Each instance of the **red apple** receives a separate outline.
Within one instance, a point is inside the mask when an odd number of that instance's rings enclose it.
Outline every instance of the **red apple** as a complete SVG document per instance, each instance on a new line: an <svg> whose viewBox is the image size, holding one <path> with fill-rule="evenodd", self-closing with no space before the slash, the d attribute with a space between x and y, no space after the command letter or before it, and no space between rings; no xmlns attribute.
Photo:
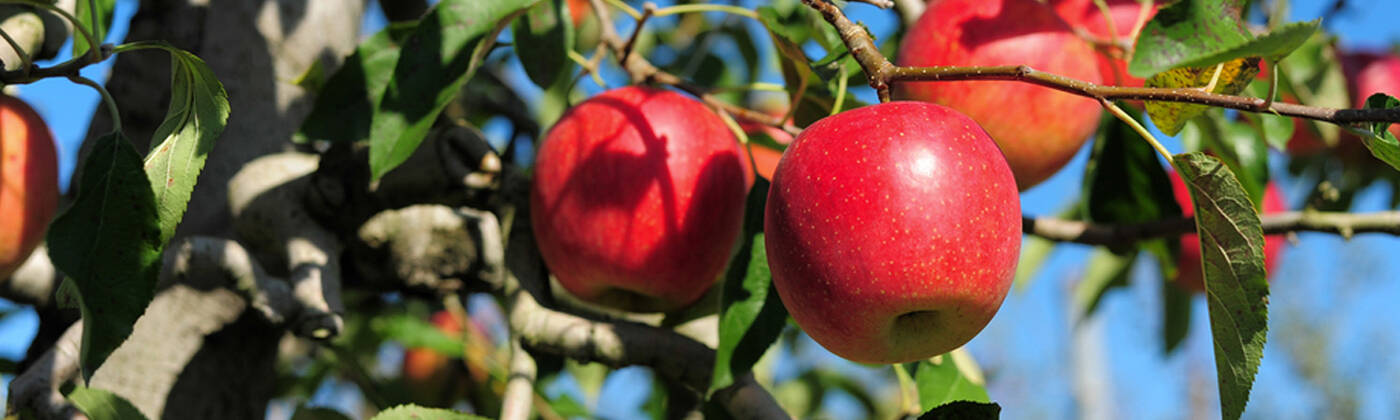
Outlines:
<svg viewBox="0 0 1400 420"><path fill-rule="evenodd" d="M58 201L58 164L54 142L48 127L37 113L20 99L0 94L0 280L6 279L23 263L42 240L56 209Z"/></svg>
<svg viewBox="0 0 1400 420"><path fill-rule="evenodd" d="M1050 2L1053 8L1072 26L1084 30L1087 34L1105 41L1110 41L1116 38L1120 41L1132 45L1138 33L1156 13L1158 9L1157 3L1150 3L1145 11L1138 0L1106 0L1114 31L1110 31L1109 22L1102 10L1095 5L1092 0L1062 0ZM1127 65L1131 60L1131 56L1124 56L1122 51L1114 50L1101 50L1097 59L1101 76L1105 82L1121 86L1142 87L1145 79L1130 75L1127 71Z"/></svg>
<svg viewBox="0 0 1400 420"><path fill-rule="evenodd" d="M1095 51L1046 5L1030 0L942 0L930 3L927 10L907 34L899 51L897 63L906 66L971 65L1028 65L1035 69L1095 83L1102 81L1095 59ZM1019 189L1025 190L1045 180L1065 165L1095 130L1101 113L1100 105L1094 100L1027 83L1004 81L901 82L894 86L896 95L901 98L933 102L957 109L976 120L999 145L1015 175Z"/></svg>
<svg viewBox="0 0 1400 420"><path fill-rule="evenodd" d="M605 92L568 110L550 131L538 151L531 200L531 218L538 245L547 265L562 286L583 300L627 310L662 311L677 309L696 301L714 284L725 266L740 231L746 192L753 178L740 145L720 118L699 102L675 92L645 87L626 87Z"/></svg>
<svg viewBox="0 0 1400 420"><path fill-rule="evenodd" d="M994 142L971 118L947 107L920 102L892 102L848 111L817 121L800 134L778 164L767 201L765 225L767 251L774 284L793 319L816 341L839 356L858 362L895 363L923 359L958 348L980 332L998 310L1012 282L1022 237L1019 198L1012 172Z"/></svg>
<svg viewBox="0 0 1400 420"><path fill-rule="evenodd" d="M1204 293L1205 289L1202 276L1202 264L1199 238L1195 233L1180 236L1181 250L1178 261L1178 274L1177 284L1184 289L1195 292ZM1170 175L1172 182L1175 199L1182 209L1184 216L1191 217L1194 213L1193 201L1185 183L1177 173L1172 171ZM1263 209L1265 214L1285 211L1287 207L1276 184L1270 182L1266 187L1263 197ZM1272 272L1285 239L1283 235L1267 235L1265 239L1264 250L1266 272Z"/></svg>

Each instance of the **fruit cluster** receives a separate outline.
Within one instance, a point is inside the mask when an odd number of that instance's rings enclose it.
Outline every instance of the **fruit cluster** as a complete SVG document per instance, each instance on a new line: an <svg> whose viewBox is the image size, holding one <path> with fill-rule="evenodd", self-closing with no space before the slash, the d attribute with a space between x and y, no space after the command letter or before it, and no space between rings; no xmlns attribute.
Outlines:
<svg viewBox="0 0 1400 420"><path fill-rule="evenodd" d="M627 87L606 92L574 106L552 127L539 149L531 200L531 221L544 259L560 285L582 300L633 311L669 311L693 304L716 282L739 237L746 194L757 175L771 180L763 223L769 267L782 302L803 330L833 353L859 362L898 363L930 357L963 346L991 320L1008 292L1019 253L1021 234L1019 192L1037 185L1062 168L1096 130L1102 110L1094 100L1016 81L905 82L894 86L896 101L842 112L809 125L795 138L771 127L742 126L790 147L784 152L752 145L746 154L727 126L698 100L657 88ZM1157 11L1157 4L1126 0L1107 0L1107 13L1088 0L935 0L908 33L897 55L900 66L1021 65L1095 83L1141 86L1144 81L1126 73L1128 44ZM1400 59L1360 55L1348 60L1348 72L1360 74L1352 94L1393 89L1400 77ZM1199 246L1194 235L1182 236L1181 286L1201 291ZM1264 197L1264 211L1282 211L1284 203L1271 183ZM1191 214L1190 197L1180 179L1174 177L1178 202ZM1265 251L1272 266L1281 243L1271 236Z"/></svg>

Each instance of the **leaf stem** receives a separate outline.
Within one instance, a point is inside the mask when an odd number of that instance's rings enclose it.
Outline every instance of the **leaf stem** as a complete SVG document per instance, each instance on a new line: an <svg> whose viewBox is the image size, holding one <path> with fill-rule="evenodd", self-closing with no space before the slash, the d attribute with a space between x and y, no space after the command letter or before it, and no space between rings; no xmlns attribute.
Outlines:
<svg viewBox="0 0 1400 420"><path fill-rule="evenodd" d="M120 133L123 128L119 110L116 102L104 86L90 79L77 75L69 75L68 79L76 83L86 85L98 91L110 115L113 126L112 133Z"/></svg>
<svg viewBox="0 0 1400 420"><path fill-rule="evenodd" d="M757 20L758 16L754 10L732 5L714 4L684 4L665 7L656 10L655 15L659 17L685 13L704 12L721 12Z"/></svg>

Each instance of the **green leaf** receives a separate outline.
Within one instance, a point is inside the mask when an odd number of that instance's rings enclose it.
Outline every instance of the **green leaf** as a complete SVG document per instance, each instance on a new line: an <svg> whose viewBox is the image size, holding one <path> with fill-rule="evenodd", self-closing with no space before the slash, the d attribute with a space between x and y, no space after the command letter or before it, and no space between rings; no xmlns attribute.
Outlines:
<svg viewBox="0 0 1400 420"><path fill-rule="evenodd" d="M428 419L439 420L485 420L485 418L478 416L446 409L423 407L411 404L393 407L374 416L371 420L424 420Z"/></svg>
<svg viewBox="0 0 1400 420"><path fill-rule="evenodd" d="M437 116L472 75L476 67L478 50L493 43L498 25L509 22L510 17L535 4L539 0L445 0L440 2L423 18L404 44L382 98L377 104L371 124L369 156L372 178L376 180L408 158L423 140Z"/></svg>
<svg viewBox="0 0 1400 420"><path fill-rule="evenodd" d="M1320 21L1298 22L1282 25L1265 34L1255 37L1245 27L1241 15L1245 0L1187 0L1177 2L1161 9L1143 29L1136 42L1129 72L1139 77L1146 77L1180 67L1212 67L1218 64L1245 58L1281 59L1300 46L1317 31Z"/></svg>
<svg viewBox="0 0 1400 420"><path fill-rule="evenodd" d="M1163 277L1162 287L1163 293L1163 336L1164 354L1169 354L1183 342L1189 330L1192 307L1192 293L1185 290L1178 286L1168 277ZM1175 259L1171 264L1175 265Z"/></svg>
<svg viewBox="0 0 1400 420"><path fill-rule="evenodd" d="M155 203L160 216L161 233L160 242L162 246L171 239L185 212L197 179L216 140L225 128L230 111L227 95L222 85L203 61L189 52L166 45L161 47L172 54L172 85L171 98L165 119L153 134L151 143L153 147L145 159L145 169L155 196Z"/></svg>
<svg viewBox="0 0 1400 420"><path fill-rule="evenodd" d="M1295 129L1294 118L1267 112L1256 113L1242 112L1238 114L1253 127L1256 135L1264 140L1267 145L1279 150L1287 150L1287 143L1294 133ZM1267 96L1270 84L1269 79L1253 81L1246 90L1248 95L1262 98ZM1281 91L1276 91L1274 101L1281 101ZM1286 84L1286 81L1280 80L1280 85Z"/></svg>
<svg viewBox="0 0 1400 420"><path fill-rule="evenodd" d="M585 406L567 394L560 394L560 396L549 401L549 405L558 415L566 418L583 417L587 417L591 414Z"/></svg>
<svg viewBox="0 0 1400 420"><path fill-rule="evenodd" d="M809 40L821 40L824 36L814 37L812 28L802 16L781 17L775 8L765 6L758 9L759 19L766 27L780 55L779 65L789 92L789 102L795 104L792 110L796 126L804 126L832 114L836 104L835 98L840 75L844 69L848 82L847 86L853 86L848 80L860 80L863 74L853 60L839 41L832 44L826 56L817 62L810 60L800 45ZM841 105L841 110L848 110L866 105L847 94Z"/></svg>
<svg viewBox="0 0 1400 420"><path fill-rule="evenodd" d="M1356 130L1361 138L1363 143L1375 157L1385 162L1396 169L1400 169L1400 143L1390 129L1390 123L1381 122L1368 124L1364 130ZM1392 96L1382 93L1376 93L1369 97L1365 103L1364 109L1390 109L1400 107L1400 100Z"/></svg>
<svg viewBox="0 0 1400 420"><path fill-rule="evenodd" d="M394 23L365 40L345 62L325 83L315 100L313 107L297 133L293 137L293 142L302 144L317 140L336 142L364 141L368 139L374 110L391 78L400 54L401 44L416 27L416 22L404 23Z"/></svg>
<svg viewBox="0 0 1400 420"><path fill-rule="evenodd" d="M574 43L574 29L570 18L567 0L541 0L512 25L512 32L517 54L526 73L533 82L542 88L547 88L552 85L572 68L572 63L567 56L568 51L572 50Z"/></svg>
<svg viewBox="0 0 1400 420"><path fill-rule="evenodd" d="M1270 177L1268 165L1268 146L1259 136L1257 130L1244 123L1227 119L1222 112L1211 112L1190 122L1182 132L1183 142L1193 144L1196 150L1204 151L1222 161L1237 175L1239 180L1254 203L1262 203L1263 194Z"/></svg>
<svg viewBox="0 0 1400 420"><path fill-rule="evenodd" d="M1101 247L1096 247L1088 263L1083 279L1077 283L1074 290L1073 309L1074 319L1081 321L1085 320L1096 310L1104 295L1111 289L1124 287L1128 286L1128 276L1136 259L1136 253L1129 253L1125 255L1118 254Z"/></svg>
<svg viewBox="0 0 1400 420"><path fill-rule="evenodd" d="M371 330L384 338L398 342L406 348L427 348L449 357L462 357L464 350L462 341L447 334L423 318L404 314L375 317L371 321Z"/></svg>
<svg viewBox="0 0 1400 420"><path fill-rule="evenodd" d="M953 401L990 402L987 392L979 379L970 378L966 371L972 366L961 366L952 352L929 359L920 361L914 367L914 381L918 389L921 410L926 411Z"/></svg>
<svg viewBox="0 0 1400 420"><path fill-rule="evenodd" d="M749 372L762 355L772 346L785 326L788 314L772 284L766 253L763 230L764 205L770 183L759 176L749 194L744 226L746 240L727 270L720 313L719 338L710 392L729 386L735 378Z"/></svg>
<svg viewBox="0 0 1400 420"><path fill-rule="evenodd" d="M128 401L120 396L108 391L78 385L67 396L68 400L91 420L145 420L146 418L137 408Z"/></svg>
<svg viewBox="0 0 1400 420"><path fill-rule="evenodd" d="M350 417L339 411L328 407L310 407L303 405L297 407L290 420L351 420Z"/></svg>
<svg viewBox="0 0 1400 420"><path fill-rule="evenodd" d="M83 167L74 202L51 223L47 238L49 254L53 264L73 282L84 324L80 361L83 376L87 379L130 334L136 321L153 298L160 266L162 232L154 195L138 153L127 139L118 132L97 138Z"/></svg>
<svg viewBox="0 0 1400 420"><path fill-rule="evenodd" d="M1129 125L1112 116L1106 116L1098 131L1089 161L1085 168L1083 210L1089 221L1115 223L1140 223L1180 217L1182 212L1174 197L1171 182L1166 172L1162 170L1156 151Z"/></svg>
<svg viewBox="0 0 1400 420"><path fill-rule="evenodd" d="M1216 74L1219 69L1219 76L1212 92L1227 95L1234 95L1243 91L1259 71L1257 58L1234 60L1219 66L1177 68L1153 75L1145 81L1145 87L1168 88L1203 88L1209 85L1212 80L1216 80ZM1204 113L1211 108L1205 105L1173 102L1145 101L1145 107L1153 123L1166 135L1176 135L1188 121Z"/></svg>
<svg viewBox="0 0 1400 420"><path fill-rule="evenodd" d="M105 41L113 20L116 0L76 0L76 9L74 14L95 38L100 43ZM73 40L73 57L80 57L87 52L89 47L87 39L76 31Z"/></svg>
<svg viewBox="0 0 1400 420"><path fill-rule="evenodd" d="M1245 409L1266 341L1267 324L1268 285L1264 268L1263 245L1264 240L1258 214L1242 186L1229 169L1217 159L1199 152L1175 155L1173 162L1191 192L1202 253L1203 273L1217 365L1222 415L1223 419L1238 419Z"/></svg>
<svg viewBox="0 0 1400 420"><path fill-rule="evenodd" d="M1001 409L999 405L995 403L986 402L954 401L940 406L921 415L918 420L968 420L995 419L999 418Z"/></svg>

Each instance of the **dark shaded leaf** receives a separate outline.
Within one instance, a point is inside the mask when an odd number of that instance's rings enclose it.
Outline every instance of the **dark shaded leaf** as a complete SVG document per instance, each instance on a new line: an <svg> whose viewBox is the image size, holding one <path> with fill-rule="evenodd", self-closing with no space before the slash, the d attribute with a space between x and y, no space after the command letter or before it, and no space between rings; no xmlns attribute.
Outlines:
<svg viewBox="0 0 1400 420"><path fill-rule="evenodd" d="M80 363L85 378L89 378L115 348L129 336L135 323L153 298L160 266L160 256L163 245L161 226L151 185L142 167L141 156L120 132L97 138L84 164L74 202L51 223L47 238L49 254L55 266L71 280L81 311L84 324Z"/></svg>
<svg viewBox="0 0 1400 420"><path fill-rule="evenodd" d="M1128 276L1136 259L1136 252L1122 255L1110 251L1105 248L1099 247L1094 249L1083 278L1075 286L1073 303L1074 319L1082 321L1088 318L1097 308L1103 297L1110 289L1126 287L1128 283Z"/></svg>
<svg viewBox="0 0 1400 420"><path fill-rule="evenodd" d="M995 403L986 402L956 401L945 404L927 412L920 416L918 420L972 420L995 419L1000 418L1000 406Z"/></svg>
<svg viewBox="0 0 1400 420"><path fill-rule="evenodd" d="M574 27L569 15L568 0L541 0L512 25L512 32L517 54L527 75L534 83L542 88L548 88L573 68L572 63L567 54L574 46Z"/></svg>
<svg viewBox="0 0 1400 420"><path fill-rule="evenodd" d="M297 407L290 420L351 420L350 417L332 408L326 407L309 407L304 405Z"/></svg>
<svg viewBox="0 0 1400 420"><path fill-rule="evenodd" d="M1168 354L1178 347L1186 337L1189 331L1192 308L1191 300L1192 294L1178 286L1168 278L1164 278L1162 290L1163 320L1163 336L1164 354Z"/></svg>

